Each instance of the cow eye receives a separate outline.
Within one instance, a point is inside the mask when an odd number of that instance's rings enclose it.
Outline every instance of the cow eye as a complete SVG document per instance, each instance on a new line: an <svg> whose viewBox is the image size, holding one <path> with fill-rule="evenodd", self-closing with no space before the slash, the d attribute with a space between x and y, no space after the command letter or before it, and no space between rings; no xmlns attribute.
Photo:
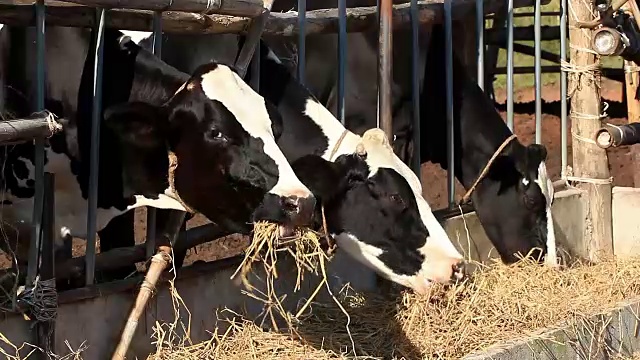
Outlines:
<svg viewBox="0 0 640 360"><path fill-rule="evenodd" d="M215 129L214 129L210 131L210 137L216 140L226 140L226 139L223 134L219 131Z"/></svg>
<svg viewBox="0 0 640 360"><path fill-rule="evenodd" d="M403 204L403 201L401 197L397 194L394 194L390 195L390 200L391 200L396 203L401 204Z"/></svg>

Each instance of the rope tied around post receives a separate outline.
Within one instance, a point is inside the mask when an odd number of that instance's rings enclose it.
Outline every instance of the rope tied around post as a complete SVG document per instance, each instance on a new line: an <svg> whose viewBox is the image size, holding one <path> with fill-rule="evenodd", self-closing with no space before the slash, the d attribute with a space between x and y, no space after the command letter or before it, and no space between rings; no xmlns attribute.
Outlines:
<svg viewBox="0 0 640 360"><path fill-rule="evenodd" d="M469 201L470 197L475 190L477 186L480 182L486 175L490 167L498 156L499 156L507 145L512 141L518 137L514 134L513 134L503 141L503 142L493 154L487 163L484 167L482 171L473 184L467 191L464 195L458 205L463 205Z"/></svg>
<svg viewBox="0 0 640 360"><path fill-rule="evenodd" d="M17 290L17 300L20 310L23 314L28 309L37 322L47 322L54 321L57 317L58 295L56 288L55 279L41 280L38 274L32 286L28 287L22 286ZM23 308L22 304L26 305Z"/></svg>

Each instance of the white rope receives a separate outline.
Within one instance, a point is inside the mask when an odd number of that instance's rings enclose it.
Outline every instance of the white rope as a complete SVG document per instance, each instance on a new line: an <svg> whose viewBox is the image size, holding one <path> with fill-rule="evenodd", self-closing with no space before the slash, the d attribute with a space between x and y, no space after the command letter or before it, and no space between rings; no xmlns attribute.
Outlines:
<svg viewBox="0 0 640 360"><path fill-rule="evenodd" d="M613 181L613 176L606 179L600 179L585 177L579 177L573 176L573 171L571 166L567 166L567 168L562 171L561 176L561 180L563 180L568 187L574 187L568 183L571 182L576 182L587 183L595 185L610 185Z"/></svg>
<svg viewBox="0 0 640 360"><path fill-rule="evenodd" d="M56 121L57 116L53 113L49 111L46 111L50 114L47 117L47 123L49 127L50 132L52 135L61 130L62 130L62 124Z"/></svg>
<svg viewBox="0 0 640 360"><path fill-rule="evenodd" d="M635 65L626 65L627 61L625 61L624 70L625 73L633 73L640 72L640 67L639 67Z"/></svg>

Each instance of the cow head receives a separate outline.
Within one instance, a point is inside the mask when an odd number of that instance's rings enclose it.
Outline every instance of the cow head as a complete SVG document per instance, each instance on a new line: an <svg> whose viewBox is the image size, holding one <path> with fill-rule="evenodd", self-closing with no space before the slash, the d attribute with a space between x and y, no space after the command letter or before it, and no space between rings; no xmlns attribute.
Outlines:
<svg viewBox="0 0 640 360"><path fill-rule="evenodd" d="M277 126L280 120L278 112L252 89L227 66L211 63L200 66L191 77L168 102L161 106L154 106L142 103L129 103L112 107L105 112L106 123L119 135L128 156L140 159L137 169L132 163L128 171L146 171L147 175L130 178L149 178L150 158L157 159L156 172L163 171L167 181L153 190L162 192L170 184L169 196L173 196L207 217L212 221L233 231L246 232L250 221L267 220L282 224L281 232L288 232L291 226L310 224L316 200L307 187L300 182L276 144ZM148 184L142 190L138 183L131 185L137 193L150 190ZM173 159L174 164L168 165L167 155ZM143 154L164 154L147 157Z"/></svg>
<svg viewBox="0 0 640 360"><path fill-rule="evenodd" d="M325 207L325 214L329 231L335 238L340 248L387 279L413 289L423 294L433 282L447 282L464 277L464 265L462 257L452 244L440 223L436 219L422 196L421 185L417 177L394 153L384 133L378 129L371 129L364 134L351 153L339 155L333 163L316 156L310 155L301 158L292 164L299 178L309 186Z"/></svg>
<svg viewBox="0 0 640 360"><path fill-rule="evenodd" d="M557 256L551 208L553 197L553 185L547 174L545 162L547 154L546 149L543 145L535 144L524 146L516 140L504 149L504 153L496 159L486 177L478 187L473 197L476 211L487 234L505 262L512 263L518 260L520 256L530 255L534 258L544 258L546 262L554 263Z"/></svg>

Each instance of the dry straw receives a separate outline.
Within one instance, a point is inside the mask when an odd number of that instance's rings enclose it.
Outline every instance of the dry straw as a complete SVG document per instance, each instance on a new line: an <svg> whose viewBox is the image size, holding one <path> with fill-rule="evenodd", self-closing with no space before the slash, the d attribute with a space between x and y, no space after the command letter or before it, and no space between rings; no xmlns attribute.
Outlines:
<svg viewBox="0 0 640 360"><path fill-rule="evenodd" d="M271 321L273 328L278 328L275 317L274 310L291 326L306 309L324 285L327 285L326 262L330 259L328 253L323 247L321 239L323 235L309 229L296 229L294 235L287 239L281 239L279 235L279 224L261 221L255 223L251 243L245 251L244 259L232 276L232 280L239 272L243 284L249 291L242 291L247 295L265 303L265 314ZM278 278L278 258L284 255L293 258L297 269L296 283L293 292L299 291L306 271L322 278L305 305L294 315L289 313L282 304L285 295L276 294L274 281ZM266 289L263 291L252 285L248 278L249 273L258 276L252 270L255 262L262 263L265 275L264 283Z"/></svg>
<svg viewBox="0 0 640 360"><path fill-rule="evenodd" d="M527 259L510 266L497 262L483 268L462 284L448 287L437 285L428 296L420 296L406 292L394 300L363 294L343 294L341 301L351 318L350 335L344 328L345 314L335 305L312 304L310 315L303 316L293 329L284 333L269 332L243 320L233 322L224 334L214 333L210 341L169 353L160 351L149 358L154 359L279 359L318 359L353 358L352 339L360 358L453 359L482 350L499 342L535 335L541 328L557 326L564 321L576 321L607 310L623 300L640 295L640 259L606 260L591 266L578 265L562 270L541 266Z"/></svg>

